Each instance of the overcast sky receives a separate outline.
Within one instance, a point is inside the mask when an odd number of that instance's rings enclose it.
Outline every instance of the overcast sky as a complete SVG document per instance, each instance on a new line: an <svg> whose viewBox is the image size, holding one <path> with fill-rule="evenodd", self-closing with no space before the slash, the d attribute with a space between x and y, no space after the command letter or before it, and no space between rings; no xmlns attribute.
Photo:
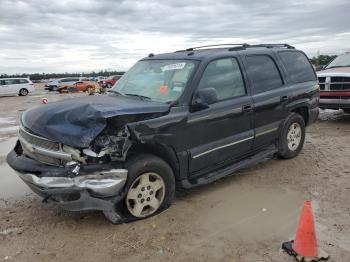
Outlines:
<svg viewBox="0 0 350 262"><path fill-rule="evenodd" d="M151 52L156 53L172 51L198 45L218 43L276 43L285 42L305 51L310 56L315 55L318 51L322 54L340 53L350 50L350 0L306 0L289 1L277 0L273 1L263 0L242 1L228 0L156 0L134 1L100 0L21 0L0 0L0 73L67 72L88 72L101 69L126 70L136 61Z"/></svg>

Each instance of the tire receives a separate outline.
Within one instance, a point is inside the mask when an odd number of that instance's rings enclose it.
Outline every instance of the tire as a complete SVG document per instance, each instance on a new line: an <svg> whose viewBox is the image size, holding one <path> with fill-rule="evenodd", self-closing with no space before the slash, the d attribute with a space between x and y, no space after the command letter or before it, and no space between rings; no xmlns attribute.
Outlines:
<svg viewBox="0 0 350 262"><path fill-rule="evenodd" d="M300 114L292 113L288 117L284 122L283 126L281 128L280 134L278 142L278 156L282 158L287 159L293 158L297 156L301 150L304 144L305 138L305 123L303 118Z"/></svg>
<svg viewBox="0 0 350 262"><path fill-rule="evenodd" d="M22 88L21 90L20 88L19 95L20 96L24 96L28 95L29 92L28 91L26 88Z"/></svg>
<svg viewBox="0 0 350 262"><path fill-rule="evenodd" d="M109 82L106 86L107 88L111 88L112 86Z"/></svg>
<svg viewBox="0 0 350 262"><path fill-rule="evenodd" d="M169 165L163 160L157 156L146 154L140 154L127 161L126 167L128 170L128 178L126 184L126 194L123 203L123 212L126 216L131 217L131 220L147 218L169 207L174 197L175 189L175 180L173 171Z"/></svg>
<svg viewBox="0 0 350 262"><path fill-rule="evenodd" d="M344 113L350 114L350 108L343 108Z"/></svg>

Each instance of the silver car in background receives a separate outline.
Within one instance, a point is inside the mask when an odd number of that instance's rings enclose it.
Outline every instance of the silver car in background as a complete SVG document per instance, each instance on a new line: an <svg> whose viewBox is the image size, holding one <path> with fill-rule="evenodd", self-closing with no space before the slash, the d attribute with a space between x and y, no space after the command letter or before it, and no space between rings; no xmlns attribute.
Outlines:
<svg viewBox="0 0 350 262"><path fill-rule="evenodd" d="M29 93L34 91L35 90L32 81L27 78L3 78L1 79L0 80L0 96L5 96L16 95L25 96Z"/></svg>

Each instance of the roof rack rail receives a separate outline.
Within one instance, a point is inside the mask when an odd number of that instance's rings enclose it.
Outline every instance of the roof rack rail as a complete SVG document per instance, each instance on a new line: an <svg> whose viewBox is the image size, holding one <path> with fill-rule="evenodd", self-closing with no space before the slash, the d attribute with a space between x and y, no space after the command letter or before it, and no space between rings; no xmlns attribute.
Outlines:
<svg viewBox="0 0 350 262"><path fill-rule="evenodd" d="M233 51L238 49L253 48L259 47L272 48L280 48L295 49L295 47L288 44L258 44L252 45L245 43L241 43L243 44L221 44L207 45L189 48L182 50L175 51L175 52L179 52L194 51L198 49L205 48L217 47L224 46L233 46L227 50L229 51Z"/></svg>
<svg viewBox="0 0 350 262"><path fill-rule="evenodd" d="M243 44L219 44L207 45L194 47L185 49L186 50L179 50L175 52L193 51L198 49L212 47L229 46L235 46L248 47L249 45L245 43L241 43Z"/></svg>
<svg viewBox="0 0 350 262"><path fill-rule="evenodd" d="M248 47L264 47L269 48L280 47L284 47L290 49L295 49L295 47L288 44L284 44L286 43L282 44L260 44L252 45L248 45Z"/></svg>

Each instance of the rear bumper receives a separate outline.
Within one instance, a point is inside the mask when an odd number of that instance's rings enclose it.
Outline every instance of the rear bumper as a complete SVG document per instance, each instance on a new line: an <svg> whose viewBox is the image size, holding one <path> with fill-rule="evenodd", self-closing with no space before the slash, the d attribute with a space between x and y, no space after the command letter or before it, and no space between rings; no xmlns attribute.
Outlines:
<svg viewBox="0 0 350 262"><path fill-rule="evenodd" d="M47 200L58 204L67 210L75 211L84 210L96 210L109 211L114 210L115 204L121 200L123 196L124 187L127 177L127 170L120 167L103 165L86 166L81 168L77 173L77 166L67 167L59 167L42 164L23 155L19 155L13 150L8 154L7 159L8 164L17 172L19 176L34 192Z"/></svg>
<svg viewBox="0 0 350 262"><path fill-rule="evenodd" d="M320 107L323 108L333 109L346 108L350 108L350 98L348 99L336 99L322 98L321 96L320 101Z"/></svg>

